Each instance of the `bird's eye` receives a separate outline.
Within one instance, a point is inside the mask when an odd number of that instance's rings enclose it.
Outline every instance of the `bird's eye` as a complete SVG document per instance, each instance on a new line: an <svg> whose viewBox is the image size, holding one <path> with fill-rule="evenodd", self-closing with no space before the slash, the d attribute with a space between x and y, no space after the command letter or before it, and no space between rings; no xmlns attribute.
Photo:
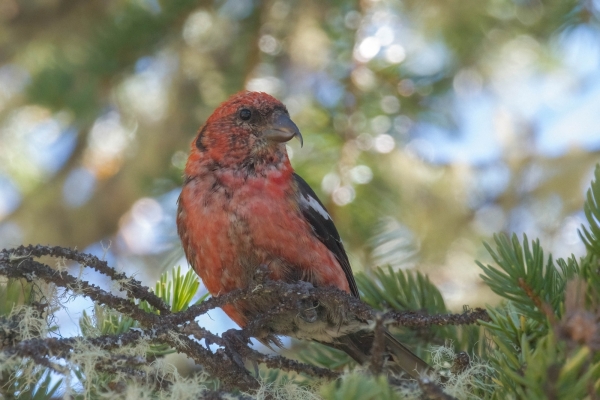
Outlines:
<svg viewBox="0 0 600 400"><path fill-rule="evenodd" d="M239 115L242 120L249 120L251 117L251 112L249 109L245 109L245 108L241 110L240 109Z"/></svg>

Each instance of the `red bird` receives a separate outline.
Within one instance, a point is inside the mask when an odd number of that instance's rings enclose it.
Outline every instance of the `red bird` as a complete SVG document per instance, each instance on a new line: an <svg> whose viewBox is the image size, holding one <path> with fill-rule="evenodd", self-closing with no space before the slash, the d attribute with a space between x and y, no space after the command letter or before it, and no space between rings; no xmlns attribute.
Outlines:
<svg viewBox="0 0 600 400"><path fill-rule="evenodd" d="M178 203L177 227L187 259L212 295L216 296L248 286L259 266L268 266L269 278L289 282L305 281L315 286L334 286L359 298L359 292L343 244L330 216L309 185L293 171L284 144L296 136L302 141L302 136L282 103L268 94L255 92L242 92L231 97L214 111L191 144L191 152L186 164L184 184ZM319 310L313 315L300 313L273 328L275 334L284 334L303 339L313 339L343 350L360 363L367 361L373 338L372 333L357 333L357 322L339 326L339 318L332 317L330 310ZM401 369L415 377L429 366L386 332L386 346ZM253 316L270 305L239 303L224 305L223 310L240 326L244 327Z"/></svg>

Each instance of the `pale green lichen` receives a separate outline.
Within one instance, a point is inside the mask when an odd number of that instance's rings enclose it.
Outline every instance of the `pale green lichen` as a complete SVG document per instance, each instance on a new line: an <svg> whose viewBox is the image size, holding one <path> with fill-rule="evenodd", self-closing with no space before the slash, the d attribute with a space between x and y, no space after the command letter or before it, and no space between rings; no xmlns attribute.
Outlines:
<svg viewBox="0 0 600 400"><path fill-rule="evenodd" d="M492 393L496 387L491 378L494 376L495 371L492 366L476 357L471 357L469 365L463 370L457 373L449 373L447 377L447 381L441 385L446 393L460 400L466 400L479 399L481 393ZM432 359L432 363L435 369L449 368L456 355L454 349L449 346L436 346L431 349Z"/></svg>
<svg viewBox="0 0 600 400"><path fill-rule="evenodd" d="M40 316L39 312L30 306L22 305L20 306L15 306L7 318L17 318L19 322L17 326L19 333L19 339L22 341L42 337L46 337L47 333L47 323L46 318Z"/></svg>

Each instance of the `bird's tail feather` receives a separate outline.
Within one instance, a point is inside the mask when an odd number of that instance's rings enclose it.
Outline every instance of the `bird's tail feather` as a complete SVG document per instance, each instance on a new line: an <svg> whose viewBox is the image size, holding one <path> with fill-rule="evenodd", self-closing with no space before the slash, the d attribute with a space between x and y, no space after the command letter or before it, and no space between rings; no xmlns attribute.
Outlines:
<svg viewBox="0 0 600 400"><path fill-rule="evenodd" d="M399 341L386 329L384 333L385 345L385 351L391 362L388 367L394 372L399 373L405 373L416 380L430 369L430 366ZM335 343L324 343L328 345L343 351L359 363L363 364L369 361L371 356L371 349L373 345L374 337L373 332L358 332L338 338Z"/></svg>

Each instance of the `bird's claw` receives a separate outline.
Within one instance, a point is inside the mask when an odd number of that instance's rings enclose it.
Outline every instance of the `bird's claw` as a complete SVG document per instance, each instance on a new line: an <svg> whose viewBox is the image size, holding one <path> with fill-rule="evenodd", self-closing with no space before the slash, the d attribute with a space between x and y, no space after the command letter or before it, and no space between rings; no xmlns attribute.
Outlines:
<svg viewBox="0 0 600 400"><path fill-rule="evenodd" d="M311 283L304 281L296 281L296 287L297 293L300 298L297 303L299 311L297 317L308 323L312 323L316 322L319 316L318 313L318 308L321 304L317 301L315 301L310 298L310 289L313 289L314 287Z"/></svg>
<svg viewBox="0 0 600 400"><path fill-rule="evenodd" d="M222 338L224 342L225 351L238 367L245 369L244 358L244 354L248 354L248 348L251 343L248 337L244 333L243 331L235 329L230 329L222 334ZM258 365L255 359L250 358L254 368L255 375L258 376Z"/></svg>
<svg viewBox="0 0 600 400"><path fill-rule="evenodd" d="M299 318L308 323L313 323L317 321L318 317L318 312L317 308L319 307L319 302L312 301L308 300L299 300L299 309L301 310L298 314Z"/></svg>

